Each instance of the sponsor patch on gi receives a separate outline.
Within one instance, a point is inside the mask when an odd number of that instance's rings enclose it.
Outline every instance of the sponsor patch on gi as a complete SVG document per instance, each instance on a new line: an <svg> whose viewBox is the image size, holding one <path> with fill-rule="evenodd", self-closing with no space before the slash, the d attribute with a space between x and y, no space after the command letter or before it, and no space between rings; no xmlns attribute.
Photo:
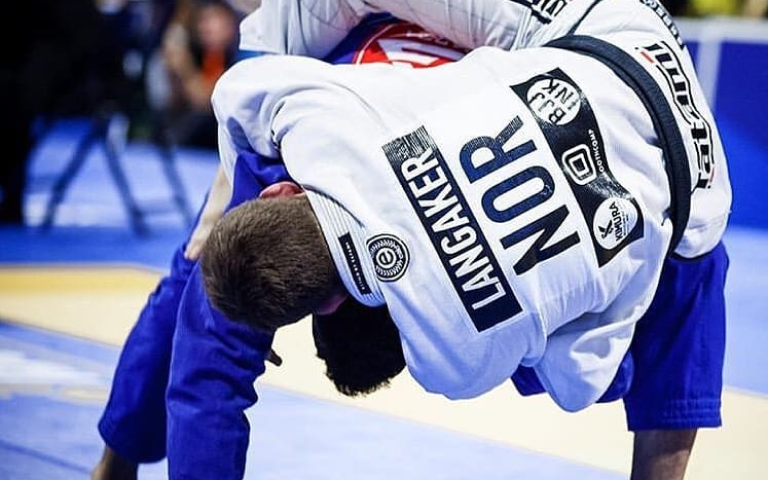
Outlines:
<svg viewBox="0 0 768 480"><path fill-rule="evenodd" d="M378 30L363 42L361 48L355 55L352 63L358 64L367 63L387 63L412 68L427 68L454 62L463 57L468 51L447 40L442 39L413 24L400 22L396 24L387 25Z"/></svg>
<svg viewBox="0 0 768 480"><path fill-rule="evenodd" d="M569 123L578 115L580 108L580 94L569 82L550 77L536 81L528 89L526 99L530 109L540 120L555 125L564 125Z"/></svg>
<svg viewBox="0 0 768 480"><path fill-rule="evenodd" d="M380 234L368 240L367 245L373 262L375 273L380 280L386 282L392 282L397 280L403 276L409 264L409 252L404 242L394 235L388 234Z"/></svg>
<svg viewBox="0 0 768 480"><path fill-rule="evenodd" d="M452 171L434 140L424 126L384 145L383 149L393 170L422 225L457 295L478 332L482 332L522 312L522 307L512 289Z"/></svg>
<svg viewBox="0 0 768 480"><path fill-rule="evenodd" d="M579 185L586 185L597 179L598 170L589 148L585 145L581 144L565 152L562 156L562 169L570 176L571 180Z"/></svg>
<svg viewBox="0 0 768 480"><path fill-rule="evenodd" d="M339 243L346 260L350 274L357 288L361 294L371 294L371 289L365 277L358 253L350 234L347 233L338 238Z"/></svg>
<svg viewBox="0 0 768 480"><path fill-rule="evenodd" d="M607 250L613 250L625 240L636 225L638 218L638 211L634 204L624 198L617 197L607 199L600 204L595 214L592 227L594 236L602 247Z"/></svg>
<svg viewBox="0 0 768 480"><path fill-rule="evenodd" d="M663 76L672 95L674 104L688 126L697 157L698 171L698 180L695 187L705 189L710 188L714 182L715 174L715 163L712 127L696 105L690 79L686 75L680 60L671 47L665 41L636 48L641 56L655 67Z"/></svg>
<svg viewBox="0 0 768 480"><path fill-rule="evenodd" d="M577 83L562 70L558 68L533 77L527 81L510 87L515 94L525 103L538 122L539 126L562 170L576 199L591 235L597 261L600 267L605 265L630 243L643 237L643 217L636 200L618 181L611 172L604 141L595 115L586 96Z"/></svg>

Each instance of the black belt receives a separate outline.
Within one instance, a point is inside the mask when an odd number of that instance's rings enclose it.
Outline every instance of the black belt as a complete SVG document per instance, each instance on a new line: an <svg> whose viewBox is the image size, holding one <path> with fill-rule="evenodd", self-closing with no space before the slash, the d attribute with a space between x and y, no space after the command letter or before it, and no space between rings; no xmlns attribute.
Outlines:
<svg viewBox="0 0 768 480"><path fill-rule="evenodd" d="M605 41L593 37L580 35L569 35L550 42L544 46L563 49L588 56L601 62L609 68L629 87L634 91L645 107L651 119L661 147L670 190L670 208L669 215L673 225L673 233L669 249L670 253L674 251L679 243L686 228L690 214L691 202L691 188L690 169L684 142L676 120L667 100L653 77L631 56L619 48Z"/></svg>

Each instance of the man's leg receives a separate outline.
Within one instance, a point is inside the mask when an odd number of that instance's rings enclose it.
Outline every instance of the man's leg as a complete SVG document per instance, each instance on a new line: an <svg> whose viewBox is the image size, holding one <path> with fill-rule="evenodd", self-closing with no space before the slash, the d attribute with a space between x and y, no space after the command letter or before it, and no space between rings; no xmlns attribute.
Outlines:
<svg viewBox="0 0 768 480"><path fill-rule="evenodd" d="M119 455L107 445L105 445L101 458L98 463L91 472L91 480L137 480L138 464L125 459Z"/></svg>
<svg viewBox="0 0 768 480"><path fill-rule="evenodd" d="M712 252L696 259L669 258L665 263L657 293L646 315L639 321L630 351L635 365L632 385L624 400L629 430L635 432L632 479L677 480L683 478L698 428L717 427L721 425L721 403L723 363L725 346L725 316L724 287L728 261L724 246L720 244Z"/></svg>
<svg viewBox="0 0 768 480"><path fill-rule="evenodd" d="M92 479L135 478L135 464L162 460L165 455L166 421L165 393L169 374L171 351L179 302L194 263L184 258L182 245L174 255L169 275L162 279L144 307L123 348L115 374L109 400L97 427L106 445L102 459L94 470Z"/></svg>
<svg viewBox="0 0 768 480"><path fill-rule="evenodd" d="M635 432L634 441L632 472L631 480L683 480L696 435L697 429L686 429L684 430L649 430Z"/></svg>

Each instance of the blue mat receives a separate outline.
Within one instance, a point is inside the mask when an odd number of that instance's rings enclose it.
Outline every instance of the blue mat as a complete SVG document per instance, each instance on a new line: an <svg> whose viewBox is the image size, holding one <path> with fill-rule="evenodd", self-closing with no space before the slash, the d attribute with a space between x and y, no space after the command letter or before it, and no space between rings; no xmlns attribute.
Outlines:
<svg viewBox="0 0 768 480"><path fill-rule="evenodd" d="M253 429L246 478L265 480L336 480L340 478L363 478L374 480L439 478L444 480L534 478L541 480L576 478L587 480L616 480L623 477L618 474L392 417L284 391L260 385L260 403L248 412ZM95 426L100 414L117 356L116 349L85 341L30 328L0 322L0 367L13 366L14 374L0 372L0 478L4 480L85 478L99 457L101 445ZM164 479L165 464L161 463L142 468L141 479ZM13 378L25 378L24 382L14 382Z"/></svg>

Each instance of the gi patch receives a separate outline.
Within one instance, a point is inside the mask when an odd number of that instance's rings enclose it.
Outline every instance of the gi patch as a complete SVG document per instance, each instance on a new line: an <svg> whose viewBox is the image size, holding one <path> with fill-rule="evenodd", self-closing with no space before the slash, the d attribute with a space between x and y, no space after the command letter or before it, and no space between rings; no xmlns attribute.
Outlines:
<svg viewBox="0 0 768 480"><path fill-rule="evenodd" d="M423 125L414 131L392 141L383 146L384 153L433 246L443 267L468 315L479 333L522 312L522 308L479 225L477 220L436 143Z"/></svg>
<svg viewBox="0 0 768 480"><path fill-rule="evenodd" d="M371 289L365 277L360 259L351 235L347 233L337 238L338 239L341 249L345 257L350 274L359 292L364 295L371 293Z"/></svg>
<svg viewBox="0 0 768 480"><path fill-rule="evenodd" d="M561 69L557 68L546 73L535 76L523 83L511 86L512 91L526 104L536 120L562 170L577 201L589 229L598 264L601 268L624 248L635 240L643 237L643 217L636 200L616 179L610 170L601 133L589 101L576 83Z"/></svg>
<svg viewBox="0 0 768 480"><path fill-rule="evenodd" d="M413 68L428 68L454 62L462 58L468 51L447 40L442 39L424 30L420 27L412 24L400 22L401 23L387 25L377 31L366 39L359 51L355 54L352 63L356 64L371 63L386 63Z"/></svg>
<svg viewBox="0 0 768 480"><path fill-rule="evenodd" d="M707 119L703 116L694 102L690 79L685 74L679 59L670 46L665 41L637 48L643 58L652 64L663 76L671 93L675 105L687 124L696 151L698 168L698 180L694 188L711 188L715 175L715 165L712 128Z"/></svg>
<svg viewBox="0 0 768 480"><path fill-rule="evenodd" d="M368 240L367 244L373 263L375 273L380 280L386 282L394 282L403 276L408 266L410 258L409 252L404 242L396 236L388 234L383 234L373 237Z"/></svg>

